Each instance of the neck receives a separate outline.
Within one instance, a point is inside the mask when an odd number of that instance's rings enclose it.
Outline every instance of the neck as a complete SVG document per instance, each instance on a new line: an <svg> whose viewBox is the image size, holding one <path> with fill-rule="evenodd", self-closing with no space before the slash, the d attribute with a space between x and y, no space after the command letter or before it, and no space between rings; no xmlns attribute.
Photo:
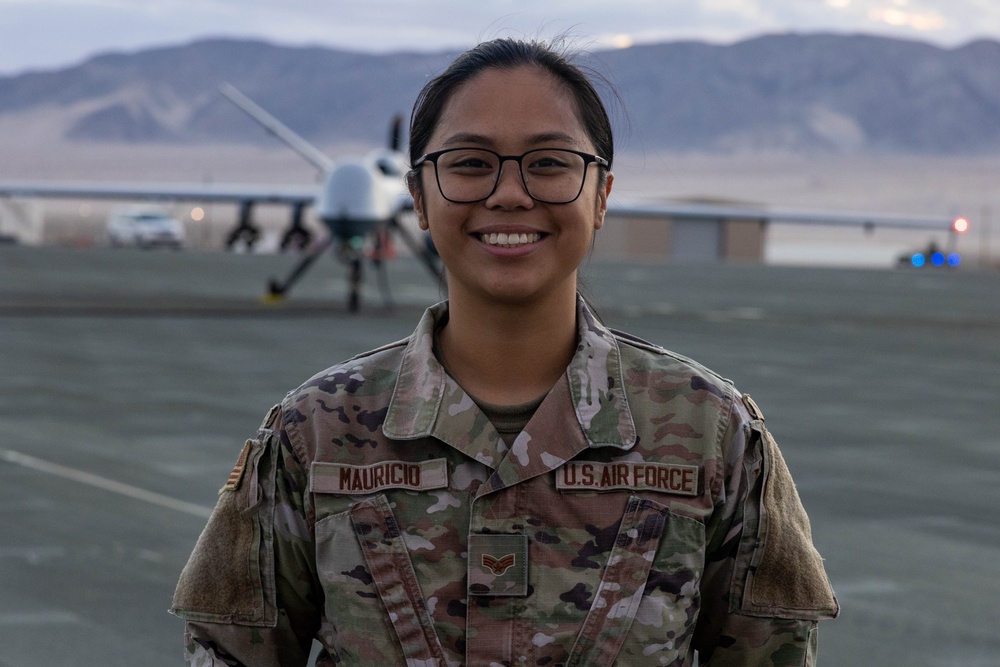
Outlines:
<svg viewBox="0 0 1000 667"><path fill-rule="evenodd" d="M498 405L513 405L528 402L548 392L565 370L576 348L576 294L574 281L572 290L533 301L513 303L489 303L460 294L449 294L449 319L439 336L439 349L449 370L464 389L478 399Z"/></svg>

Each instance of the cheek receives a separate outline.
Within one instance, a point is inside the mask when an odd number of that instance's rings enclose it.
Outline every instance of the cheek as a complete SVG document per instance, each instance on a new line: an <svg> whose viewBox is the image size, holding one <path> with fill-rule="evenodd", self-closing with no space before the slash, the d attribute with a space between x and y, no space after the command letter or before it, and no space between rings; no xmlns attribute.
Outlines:
<svg viewBox="0 0 1000 667"><path fill-rule="evenodd" d="M439 235L450 235L464 228L465 223L470 214L470 208L476 205L454 204L443 199L436 190L429 192L425 191L425 195L421 199L422 222L427 225L433 236L435 232Z"/></svg>
<svg viewBox="0 0 1000 667"><path fill-rule="evenodd" d="M424 214L421 220L422 228L428 232L439 255L445 260L454 256L464 241L464 234L462 220L457 211L453 210L449 204L436 201L429 201L424 200Z"/></svg>

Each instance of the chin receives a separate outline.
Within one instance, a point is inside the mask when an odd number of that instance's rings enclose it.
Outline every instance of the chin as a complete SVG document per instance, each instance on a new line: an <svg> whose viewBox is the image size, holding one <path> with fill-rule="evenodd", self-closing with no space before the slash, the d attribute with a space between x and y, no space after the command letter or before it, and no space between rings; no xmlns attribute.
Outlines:
<svg viewBox="0 0 1000 667"><path fill-rule="evenodd" d="M571 287L563 284L553 286L548 284L541 285L524 281L510 281L499 281L488 286L483 290L486 296L494 301L499 305L525 305L533 302L542 301L559 295L569 290L575 295L575 280Z"/></svg>

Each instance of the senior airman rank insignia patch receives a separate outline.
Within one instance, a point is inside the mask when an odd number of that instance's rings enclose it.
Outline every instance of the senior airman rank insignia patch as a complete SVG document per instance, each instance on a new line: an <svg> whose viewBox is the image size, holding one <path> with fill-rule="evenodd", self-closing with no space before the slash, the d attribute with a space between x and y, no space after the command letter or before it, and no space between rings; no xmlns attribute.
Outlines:
<svg viewBox="0 0 1000 667"><path fill-rule="evenodd" d="M499 559L489 554L482 554L482 565L486 568L492 571L493 575L502 576L508 569L516 564L516 554L507 554Z"/></svg>
<svg viewBox="0 0 1000 667"><path fill-rule="evenodd" d="M522 597L527 595L527 558L528 548L527 535L513 534L474 534L470 536L468 568L469 596L515 596Z"/></svg>

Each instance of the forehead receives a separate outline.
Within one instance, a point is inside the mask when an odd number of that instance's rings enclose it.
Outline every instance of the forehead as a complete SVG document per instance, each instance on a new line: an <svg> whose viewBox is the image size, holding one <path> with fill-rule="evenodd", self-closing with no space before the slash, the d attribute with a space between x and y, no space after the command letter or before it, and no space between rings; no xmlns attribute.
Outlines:
<svg viewBox="0 0 1000 667"><path fill-rule="evenodd" d="M577 100L567 85L550 73L537 67L520 67L513 69L486 69L458 87L445 104L431 140L431 145L438 148L457 142L467 142L469 138L476 138L476 143L493 144L497 147L513 145L527 146L533 143L545 142L547 138L562 136L577 149L592 149L579 113Z"/></svg>

